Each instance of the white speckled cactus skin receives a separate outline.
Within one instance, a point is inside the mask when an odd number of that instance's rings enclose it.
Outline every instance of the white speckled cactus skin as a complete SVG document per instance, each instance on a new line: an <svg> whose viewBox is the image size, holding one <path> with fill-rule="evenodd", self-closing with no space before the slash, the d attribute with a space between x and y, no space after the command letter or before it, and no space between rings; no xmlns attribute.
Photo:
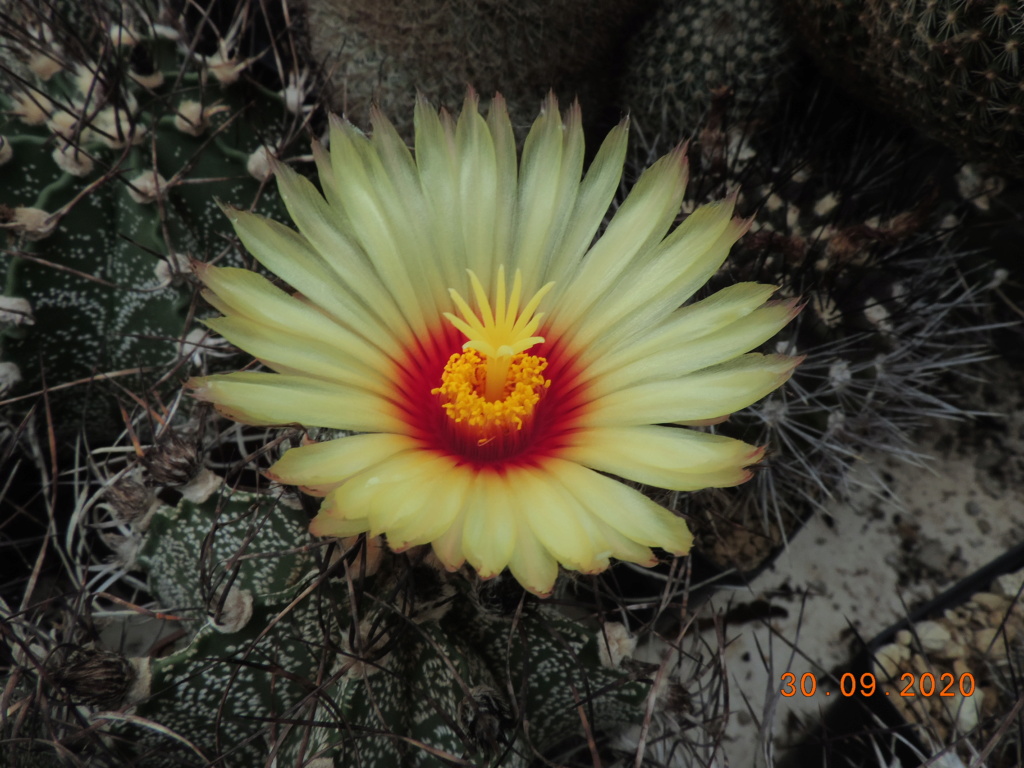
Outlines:
<svg viewBox="0 0 1024 768"><path fill-rule="evenodd" d="M602 734L617 726L640 722L651 681L602 665L598 648L600 631L568 619L531 597L509 615L483 605L478 588L461 574L446 574L413 555L385 555L378 572L360 579L357 560L314 546L305 529L305 514L262 495L222 491L200 505L183 500L175 507L160 505L146 522L136 565L143 570L162 610L178 618L187 635L170 655L148 660L149 688L133 712L184 737L208 759L223 755L229 764L252 764L276 749L282 765L302 765L316 757L333 766L443 766L443 757L468 759L479 765L526 766L534 754L583 732L578 708L583 706L592 732ZM119 725L148 766L190 764L196 753L154 730Z"/></svg>
<svg viewBox="0 0 1024 768"><path fill-rule="evenodd" d="M272 212L276 201L247 170L249 155L268 144L280 155L299 133L296 116L286 109L284 97L239 81L226 86L210 75L210 63L190 52L187 31L179 26L154 26L153 19L164 19L158 6L125 7L93 0L76 9L71 5L42 8L26 0L13 0L4 6L4 43L11 52L2 64L8 85L0 96L0 229L0 268L4 303L21 302L28 310L17 318L0 314L0 357L12 370L4 378L11 396L23 394L111 374L134 390L150 386L189 356L183 340L193 328L194 291L186 276L189 256L212 258L223 248L229 229L216 204L218 197ZM117 426L116 408L95 386L53 390L50 400L62 428L85 424L98 439ZM131 45L117 45L110 30L132 17ZM196 102L212 105L189 117Z"/></svg>

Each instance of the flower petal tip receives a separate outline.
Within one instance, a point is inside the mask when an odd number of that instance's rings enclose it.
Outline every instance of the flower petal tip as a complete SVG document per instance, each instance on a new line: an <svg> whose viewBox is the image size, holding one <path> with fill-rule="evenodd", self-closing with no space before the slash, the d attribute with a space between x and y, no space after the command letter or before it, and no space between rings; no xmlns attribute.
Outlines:
<svg viewBox="0 0 1024 768"><path fill-rule="evenodd" d="M183 388L191 391L192 396L197 399L203 401L209 401L209 392L208 377L191 377L183 383Z"/></svg>
<svg viewBox="0 0 1024 768"><path fill-rule="evenodd" d="M758 463L763 460L766 450L766 446L760 446L753 449L743 460L743 466L749 466Z"/></svg>
<svg viewBox="0 0 1024 768"><path fill-rule="evenodd" d="M211 268L211 265L205 262L190 257L188 262L190 271L202 282L206 282L205 277Z"/></svg>

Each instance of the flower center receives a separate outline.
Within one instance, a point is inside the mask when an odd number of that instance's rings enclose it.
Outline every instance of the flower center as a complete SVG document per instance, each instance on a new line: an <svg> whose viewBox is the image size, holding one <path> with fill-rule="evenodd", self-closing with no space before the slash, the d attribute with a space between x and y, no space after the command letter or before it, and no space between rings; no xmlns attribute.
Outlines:
<svg viewBox="0 0 1024 768"><path fill-rule="evenodd" d="M507 297L504 268L499 266L494 309L474 272L469 273L479 311L479 316L453 288L450 293L463 318L445 312L446 319L469 339L462 346L464 352L452 354L443 370L441 386L431 390L431 394L438 395L442 406L450 419L474 428L481 443L523 428L550 383L542 374L548 363L543 357L528 355L524 352L545 339L535 334L544 313L535 313L541 300L554 284L550 283L539 289L520 311L519 305L522 289L522 275L517 269L511 292Z"/></svg>

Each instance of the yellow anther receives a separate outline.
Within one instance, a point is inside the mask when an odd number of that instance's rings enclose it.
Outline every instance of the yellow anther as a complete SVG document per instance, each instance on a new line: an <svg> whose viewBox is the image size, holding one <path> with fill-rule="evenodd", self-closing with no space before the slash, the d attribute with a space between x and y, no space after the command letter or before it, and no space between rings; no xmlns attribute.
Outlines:
<svg viewBox="0 0 1024 768"><path fill-rule="evenodd" d="M442 406L453 421L475 428L480 433L480 440L486 443L498 435L521 429L551 382L542 375L548 363L543 357L520 354L513 356L509 363L501 398L492 400L485 396L489 361L472 348L464 352L452 355L444 369L441 386L430 391L440 397Z"/></svg>

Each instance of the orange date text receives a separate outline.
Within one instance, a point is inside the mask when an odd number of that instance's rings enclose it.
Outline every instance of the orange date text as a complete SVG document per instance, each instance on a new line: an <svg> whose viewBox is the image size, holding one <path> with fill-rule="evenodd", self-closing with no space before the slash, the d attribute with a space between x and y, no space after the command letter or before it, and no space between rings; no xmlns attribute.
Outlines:
<svg viewBox="0 0 1024 768"><path fill-rule="evenodd" d="M972 696L975 691L975 681L972 673L963 673L958 677L950 673L943 673L937 676L929 672L918 675L909 672L902 674L898 682L892 681L898 696L905 697L925 696L953 697L958 694L964 697ZM858 676L848 672L839 677L839 694L845 697L859 696L872 697L879 688L874 674L868 672ZM819 693L816 676L812 673L805 673L798 678L794 673L788 672L782 675L781 695L785 697L802 696L809 697ZM823 691L824 695L831 695L831 691ZM884 695L891 695L891 691L884 691Z"/></svg>

